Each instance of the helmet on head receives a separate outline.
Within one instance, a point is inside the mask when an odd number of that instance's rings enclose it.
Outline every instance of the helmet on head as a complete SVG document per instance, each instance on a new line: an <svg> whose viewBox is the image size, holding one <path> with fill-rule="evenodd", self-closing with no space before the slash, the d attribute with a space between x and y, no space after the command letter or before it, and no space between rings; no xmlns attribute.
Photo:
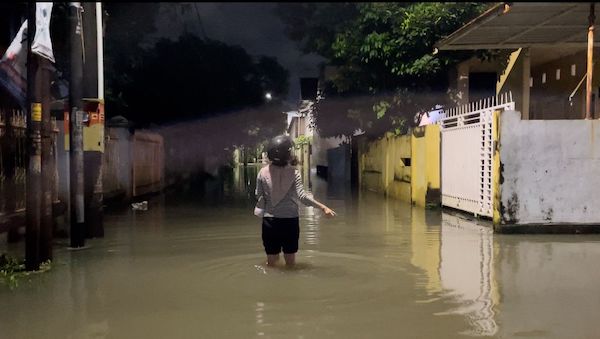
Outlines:
<svg viewBox="0 0 600 339"><path fill-rule="evenodd" d="M292 149L294 145L292 139L288 136L284 135L280 135L275 137L270 140L267 146L267 153L269 160L271 160L274 165L279 166L284 166L288 164L292 158Z"/></svg>

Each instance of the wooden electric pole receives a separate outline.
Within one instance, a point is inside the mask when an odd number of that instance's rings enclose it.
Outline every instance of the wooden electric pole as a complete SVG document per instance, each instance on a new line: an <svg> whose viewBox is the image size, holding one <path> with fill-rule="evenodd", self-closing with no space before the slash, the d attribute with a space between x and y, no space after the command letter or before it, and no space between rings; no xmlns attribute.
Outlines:
<svg viewBox="0 0 600 339"><path fill-rule="evenodd" d="M26 172L26 238L25 261L26 269L30 271L39 269L40 261L40 250L39 246L40 242L41 206L41 193L42 189L41 180L41 168L42 164L41 153L41 132L42 110L40 100L40 87L41 78L39 72L39 66L38 62L40 58L31 52L31 48L35 34L36 28L36 6L35 2L28 2L27 55L27 99L28 103L27 140L27 146L29 159Z"/></svg>
<svg viewBox="0 0 600 339"><path fill-rule="evenodd" d="M89 120L84 128L86 136L83 147L84 153L84 180L86 227L86 238L104 237L103 218L103 201L102 170L104 146L103 73L102 62L102 27L101 4L94 2L84 2L83 7L83 22L84 51L85 59L83 67L82 93L84 109L89 115Z"/></svg>
<svg viewBox="0 0 600 339"><path fill-rule="evenodd" d="M54 225L53 212L53 202L52 195L54 183L54 153L52 141L53 133L53 128L51 122L51 109L50 88L52 68L50 61L45 58L38 56L40 73L40 78L38 82L36 78L36 84L40 85L42 122L41 127L41 192L41 196L40 251L40 261L44 262L52 259L52 241Z"/></svg>
<svg viewBox="0 0 600 339"><path fill-rule="evenodd" d="M589 18L588 37L587 62L587 71L586 94L586 119L592 119L592 90L593 82L592 84L593 66L593 59L594 37L595 11L595 6L593 2L590 6Z"/></svg>
<svg viewBox="0 0 600 339"><path fill-rule="evenodd" d="M71 206L70 229L70 235L71 239L70 243L72 248L80 248L85 246L85 236L84 193L84 165L83 142L83 120L84 116L82 98L83 57L82 34L82 8L79 2L69 2L70 14L70 58L71 66L69 92L70 122L70 135L69 140L70 151L69 155L70 161L70 202Z"/></svg>

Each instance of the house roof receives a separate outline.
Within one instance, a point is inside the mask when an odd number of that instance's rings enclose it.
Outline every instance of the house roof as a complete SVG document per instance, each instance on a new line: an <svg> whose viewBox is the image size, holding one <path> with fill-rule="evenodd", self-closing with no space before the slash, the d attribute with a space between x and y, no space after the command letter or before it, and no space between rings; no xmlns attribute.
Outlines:
<svg viewBox="0 0 600 339"><path fill-rule="evenodd" d="M484 13L439 42L434 46L440 50L508 49L527 47L583 47L587 45L587 38L590 8L590 3L556 2L519 2L513 3L503 2L494 6ZM595 41L600 42L600 34L595 34ZM600 19L600 7L598 16Z"/></svg>

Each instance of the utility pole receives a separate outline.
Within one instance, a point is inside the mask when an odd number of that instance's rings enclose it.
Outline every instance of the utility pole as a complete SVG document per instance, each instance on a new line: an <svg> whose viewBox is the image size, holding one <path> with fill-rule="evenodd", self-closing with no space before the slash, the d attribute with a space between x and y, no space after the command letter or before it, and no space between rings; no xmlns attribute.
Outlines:
<svg viewBox="0 0 600 339"><path fill-rule="evenodd" d="M86 238L104 237L103 218L102 168L104 148L104 115L103 88L102 27L102 15L101 3L95 2L84 2L83 7L83 21L84 52L85 58L83 68L84 68L82 85L83 91L84 111L89 114L89 120L84 129L85 138L83 147L84 153L84 168L85 174L84 179L86 227Z"/></svg>
<svg viewBox="0 0 600 339"><path fill-rule="evenodd" d="M40 75L39 82L36 78L36 85L40 86L42 110L41 143L41 180L42 178L41 187L42 188L41 205L40 260L44 262L52 259L52 241L54 225L53 212L53 199L52 195L54 184L54 153L52 141L53 129L51 122L50 77L52 70L50 61L45 58L38 56Z"/></svg>
<svg viewBox="0 0 600 339"><path fill-rule="evenodd" d="M34 39L36 28L36 6L35 2L28 2L28 11L27 48L27 92L28 102L27 145L29 160L26 175L26 245L25 264L28 271L38 270L40 263L40 251L39 247L40 239L40 229L41 219L40 215L41 207L41 168L42 164L41 160L41 131L42 111L39 91L41 86L39 86L40 77L38 63L39 58L31 52L31 47Z"/></svg>
<svg viewBox="0 0 600 339"><path fill-rule="evenodd" d="M590 5L589 17L588 36L587 63L587 72L586 95L586 112L585 119L592 120L592 90L593 60L594 38L595 10L595 6L593 2Z"/></svg>
<svg viewBox="0 0 600 339"><path fill-rule="evenodd" d="M79 2L69 2L70 14L70 55L71 67L69 96L70 118L70 152L69 156L70 160L70 192L71 214L70 221L71 225L70 229L71 243L71 248L80 248L85 246L85 236L84 193L84 165L83 142L83 120L84 116L82 98L83 59L82 32L82 8Z"/></svg>

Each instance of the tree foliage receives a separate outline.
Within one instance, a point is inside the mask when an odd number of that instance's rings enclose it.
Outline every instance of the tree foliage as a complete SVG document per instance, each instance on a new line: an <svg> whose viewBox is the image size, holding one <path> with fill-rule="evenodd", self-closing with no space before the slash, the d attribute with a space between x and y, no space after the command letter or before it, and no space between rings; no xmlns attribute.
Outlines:
<svg viewBox="0 0 600 339"><path fill-rule="evenodd" d="M152 48L147 50L137 67L131 71L132 84L124 88L122 98L128 105L125 116L146 126L150 122L167 126L159 130L164 137L170 160L167 167L171 171L203 170L217 164L226 164L235 146L251 147L282 131L285 126L285 118L280 100L288 90L288 73L275 59L268 57L252 57L242 48L188 34L180 37L177 41L161 40ZM265 95L267 91L272 93L274 99L266 102ZM180 163L179 167L174 168L176 161Z"/></svg>
<svg viewBox="0 0 600 339"><path fill-rule="evenodd" d="M108 14L106 38L107 116L123 115L140 127L153 127L164 136L167 155L167 168L171 171L201 170L210 161L225 165L235 146L252 146L275 134L279 134L285 125L285 119L279 98L283 98L288 89L288 71L281 66L275 58L249 55L243 48L208 39L189 33L184 33L175 40L163 39L151 39L155 30L154 23L159 16L166 15L159 6L172 6L164 3L156 4L107 3ZM266 102L265 92L272 92L273 100ZM178 14L172 11L166 11L172 15ZM161 17L168 20L173 18Z"/></svg>
<svg viewBox="0 0 600 339"><path fill-rule="evenodd" d="M325 135L351 135L356 127L379 133L383 130L396 129L412 122L411 116L421 109L427 109L444 102L448 97L445 93L448 87L447 74L449 68L472 54L460 53L440 53L433 56L433 47L435 43L484 11L489 5L475 2L459 3L423 3L400 2L391 3L296 4L292 5L281 4L278 11L283 21L288 23L287 30L289 37L299 42L304 51L319 53L329 59L329 65L336 66L336 70L325 87L326 98L320 105L316 123ZM328 128L327 119L336 121L335 128ZM300 18L289 21L295 12ZM347 122L345 126L336 123L343 120ZM326 104L329 99L335 103Z"/></svg>
<svg viewBox="0 0 600 339"><path fill-rule="evenodd" d="M232 46L216 41L202 39L194 35L187 34L174 41L164 39L158 42L155 47L146 51L135 69L130 73L134 82L123 90L122 98L128 103L127 117L142 122L165 123L184 120L197 119L247 107L256 107L263 104L265 91L270 91L276 97L286 93L288 84L288 73L273 58L261 57L256 60L240 47Z"/></svg>
<svg viewBox="0 0 600 339"><path fill-rule="evenodd" d="M142 59L148 54L149 47L144 44L148 42L148 37L156 31L155 22L159 14L160 3L130 3L108 2L103 5L106 11L105 26L105 54L106 110L108 115L127 115L130 108L128 103L123 97L125 89L135 85L136 81L133 74L140 64Z"/></svg>

